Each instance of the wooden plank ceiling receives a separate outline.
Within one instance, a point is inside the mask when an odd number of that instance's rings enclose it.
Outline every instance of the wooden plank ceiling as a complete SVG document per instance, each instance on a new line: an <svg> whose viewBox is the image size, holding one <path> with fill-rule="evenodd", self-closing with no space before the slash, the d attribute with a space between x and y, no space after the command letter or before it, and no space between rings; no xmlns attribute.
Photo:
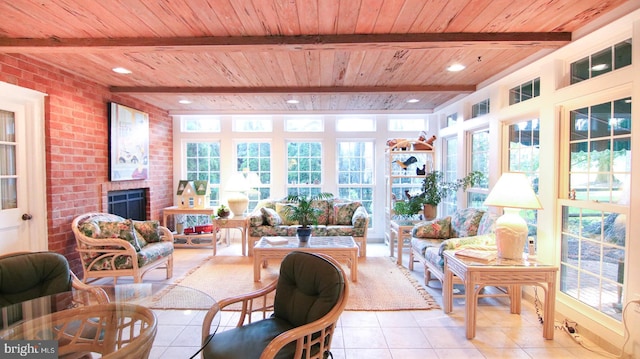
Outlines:
<svg viewBox="0 0 640 359"><path fill-rule="evenodd" d="M0 2L0 52L23 54L108 86L113 93L125 93L174 113L189 111L222 112L357 111L429 111L461 95L474 91L480 83L524 60L539 57L569 42L573 32L628 1L624 0L429 0L263 0L18 0ZM459 72L447 72L446 67L454 63L464 64L466 69ZM111 71L115 67L123 67L133 72L125 76ZM299 104L286 103L286 99L297 99ZM177 103L181 99L191 100L190 104ZM421 101L407 104L413 98Z"/></svg>

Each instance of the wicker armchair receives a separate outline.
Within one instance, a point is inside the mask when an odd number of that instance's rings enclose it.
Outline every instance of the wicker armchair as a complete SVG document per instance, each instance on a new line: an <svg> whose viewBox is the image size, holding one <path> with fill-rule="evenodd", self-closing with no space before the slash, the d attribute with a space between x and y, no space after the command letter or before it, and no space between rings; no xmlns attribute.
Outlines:
<svg viewBox="0 0 640 359"><path fill-rule="evenodd" d="M58 340L58 355L70 357L75 354L100 353L103 359L111 359L148 358L157 330L157 318L151 310L142 306L130 304L109 303L75 308L49 314L26 322L0 333L0 338L4 340Z"/></svg>
<svg viewBox="0 0 640 359"><path fill-rule="evenodd" d="M208 311L203 322L202 332L203 350L202 354L204 359L287 358L324 359L329 351L336 324L346 305L349 289L345 273L337 262L329 256L304 252L292 252L284 258L281 265L279 278L264 288L247 294L222 300ZM235 328L211 334L211 324L216 314L233 304L241 305L240 316Z"/></svg>
<svg viewBox="0 0 640 359"><path fill-rule="evenodd" d="M53 252L15 252L0 256L0 307L8 306L40 297L59 293L72 292L74 302L84 305L91 303L98 303L102 304L110 302L104 289L88 285L80 281L69 268L68 261L63 255Z"/></svg>
<svg viewBox="0 0 640 359"><path fill-rule="evenodd" d="M113 277L116 285L119 276L132 276L135 283L140 283L144 274L153 269L160 268L166 269L166 279L171 278L173 273L173 233L166 228L159 225L157 221L136 221L128 220L116 215L105 213L86 213L75 218L72 223L72 228L76 241L84 273L83 279L85 283L104 277Z"/></svg>

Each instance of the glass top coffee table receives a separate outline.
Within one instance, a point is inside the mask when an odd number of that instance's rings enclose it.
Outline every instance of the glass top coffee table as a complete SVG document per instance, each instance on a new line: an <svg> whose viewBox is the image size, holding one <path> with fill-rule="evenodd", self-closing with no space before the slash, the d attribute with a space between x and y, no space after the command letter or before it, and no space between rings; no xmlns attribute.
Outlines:
<svg viewBox="0 0 640 359"><path fill-rule="evenodd" d="M352 237L348 236L328 236L324 237L316 236L311 236L308 242L302 243L295 237L262 237L256 244L253 249L254 263L254 281L260 281L261 273L261 268L266 268L268 264L268 260L272 259L281 261L287 254L293 251L301 251L328 255L339 261L344 261L350 269L351 281L357 282L358 246Z"/></svg>

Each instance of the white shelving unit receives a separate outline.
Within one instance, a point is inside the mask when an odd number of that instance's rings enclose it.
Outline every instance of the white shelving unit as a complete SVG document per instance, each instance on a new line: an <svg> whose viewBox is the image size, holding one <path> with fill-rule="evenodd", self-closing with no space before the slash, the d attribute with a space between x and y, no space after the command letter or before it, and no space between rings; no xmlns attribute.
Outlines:
<svg viewBox="0 0 640 359"><path fill-rule="evenodd" d="M385 219L386 225L385 238L385 242L388 243L391 235L390 231L391 227L390 222L394 215L393 207L396 200L402 200L406 199L405 190L410 194L416 194L420 191L425 173L428 173L434 169L435 159L434 152L431 145L425 142L408 140L389 147L388 147L385 154L386 158L387 171L385 181L387 192L385 200ZM416 150L415 148L432 148ZM402 164L408 164L405 169ZM411 158L416 158L414 163Z"/></svg>

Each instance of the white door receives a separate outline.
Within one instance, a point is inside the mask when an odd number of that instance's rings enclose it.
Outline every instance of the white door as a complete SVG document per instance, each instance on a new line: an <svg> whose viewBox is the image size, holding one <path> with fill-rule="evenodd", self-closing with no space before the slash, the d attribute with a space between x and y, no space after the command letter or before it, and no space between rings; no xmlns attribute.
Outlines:
<svg viewBox="0 0 640 359"><path fill-rule="evenodd" d="M4 83L0 83L0 255L16 251L32 251L47 250L48 246L46 222L46 174L44 164L44 137L43 116L44 94Z"/></svg>

